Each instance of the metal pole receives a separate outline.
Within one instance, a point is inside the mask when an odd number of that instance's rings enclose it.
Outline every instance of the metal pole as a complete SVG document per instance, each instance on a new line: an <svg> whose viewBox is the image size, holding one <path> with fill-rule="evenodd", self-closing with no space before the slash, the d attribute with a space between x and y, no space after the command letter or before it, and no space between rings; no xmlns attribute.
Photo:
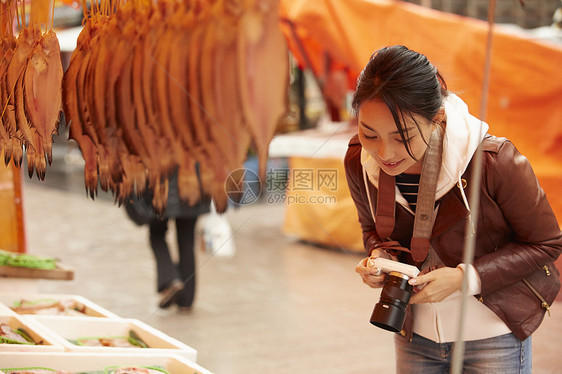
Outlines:
<svg viewBox="0 0 562 374"><path fill-rule="evenodd" d="M481 182L482 156L481 143L474 156L473 165L473 169L471 175L471 188L469 200L470 212L465 231L465 238L463 259L463 263L469 265L473 263L477 221L479 210L480 186ZM462 286L461 309L458 328L458 337L453 350L453 357L451 367L451 374L462 374L464 351L464 331L466 316L466 308L467 298L472 296L467 295L468 287L468 272L464 272ZM488 10L488 29L482 90L479 117L481 121L484 121L486 117L487 101L491 66L491 55L494 19L496 0L490 0ZM479 127L482 128L482 122Z"/></svg>

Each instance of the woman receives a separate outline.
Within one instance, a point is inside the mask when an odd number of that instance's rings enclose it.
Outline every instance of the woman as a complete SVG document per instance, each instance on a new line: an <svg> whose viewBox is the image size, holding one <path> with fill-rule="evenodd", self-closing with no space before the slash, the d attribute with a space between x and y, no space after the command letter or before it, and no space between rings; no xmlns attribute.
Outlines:
<svg viewBox="0 0 562 374"><path fill-rule="evenodd" d="M383 287L386 276L368 265L370 258L385 257L417 266L422 273L408 282L416 287L408 307L410 315L395 338L397 373L447 373L453 356L449 354L456 339L463 274L467 272L470 297L464 336L465 343L464 372L479 373L531 373L531 334L538 327L560 288L559 274L554 264L562 249L562 233L550 206L528 162L507 139L487 135L487 125L470 115L464 101L446 89L445 81L426 57L403 46L390 46L375 52L359 77L352 105L358 120L358 134L350 142L345 161L348 184L357 209L367 256L355 267L365 283L374 288ZM466 197L472 188L480 188L479 214L475 230L475 261L470 265L462 264L466 222L471 209ZM482 179L478 187L471 184L473 157L481 142L483 151Z"/></svg>

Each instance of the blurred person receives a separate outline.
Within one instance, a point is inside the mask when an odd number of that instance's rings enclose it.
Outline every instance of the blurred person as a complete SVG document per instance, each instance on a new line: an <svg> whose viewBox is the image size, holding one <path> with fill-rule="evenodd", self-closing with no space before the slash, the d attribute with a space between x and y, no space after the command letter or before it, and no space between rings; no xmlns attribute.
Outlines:
<svg viewBox="0 0 562 374"><path fill-rule="evenodd" d="M532 334L539 326L560 288L559 273L554 263L562 249L562 233L547 199L528 161L509 140L488 135L488 125L469 114L466 104L458 96L448 91L444 78L425 56L401 45L381 48L373 54L358 79L351 106L358 118L358 134L351 139L345 159L345 167L349 188L357 209L367 256L355 268L365 284L373 288L383 288L387 275L368 265L370 259L380 257L414 265L422 271L407 282L414 287L402 329L394 336L397 373L449 373L454 343L457 338L463 275L467 272L469 298L467 302L463 372L476 373L532 373ZM472 188L480 188L479 214L475 230L475 258L473 264L463 264L465 229L471 207L466 196ZM473 158L480 144L483 152L482 178L478 187L471 184ZM417 237L413 240L416 224L424 220L430 223L427 240ZM417 203L429 197L429 214L416 214ZM437 178L423 178L423 171L437 169Z"/></svg>
<svg viewBox="0 0 562 374"><path fill-rule="evenodd" d="M165 309L176 304L180 311L189 311L194 301L196 289L196 273L194 248L195 244L195 230L198 218L200 215L210 212L211 198L204 197L192 206L180 200L178 189L177 173L170 175L166 209L163 215L156 215L151 205L153 194L148 188L142 197L127 200L125 206L128 216L139 225L147 224L149 228L149 241L156 262L157 282L157 290L160 296L159 308ZM178 253L178 261L174 261L167 241L168 224L171 220L175 221L176 237Z"/></svg>

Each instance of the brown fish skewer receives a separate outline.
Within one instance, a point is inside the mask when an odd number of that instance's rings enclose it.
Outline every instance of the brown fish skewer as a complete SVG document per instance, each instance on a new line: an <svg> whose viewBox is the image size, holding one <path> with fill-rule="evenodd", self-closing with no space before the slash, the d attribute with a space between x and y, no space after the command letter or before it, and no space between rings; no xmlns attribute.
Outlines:
<svg viewBox="0 0 562 374"><path fill-rule="evenodd" d="M42 140L45 153L49 164L52 164L52 138L53 134L57 133L62 105L62 95L61 86L63 74L62 64L60 62L60 49L57 37L53 31L48 31L35 46L31 57L28 61L27 67L25 73L24 85L25 93L25 107L27 116Z"/></svg>
<svg viewBox="0 0 562 374"><path fill-rule="evenodd" d="M245 120L253 137L257 150L261 177L265 179L265 172L268 156L268 146L274 134L280 119L288 110L288 99L287 95L289 80L289 62L286 41L279 27L279 17L278 12L279 0L244 0L244 8L239 35L239 72L240 94Z"/></svg>
<svg viewBox="0 0 562 374"><path fill-rule="evenodd" d="M87 50L89 49L89 43L91 39L91 22L87 21L77 39L77 46L71 57L70 63L63 77L62 89L63 97L63 107L65 115L69 124L69 139L76 140L85 161L84 173L86 193L93 199L97 193L98 177L96 148L91 138L86 135L78 101L78 82L77 77Z"/></svg>

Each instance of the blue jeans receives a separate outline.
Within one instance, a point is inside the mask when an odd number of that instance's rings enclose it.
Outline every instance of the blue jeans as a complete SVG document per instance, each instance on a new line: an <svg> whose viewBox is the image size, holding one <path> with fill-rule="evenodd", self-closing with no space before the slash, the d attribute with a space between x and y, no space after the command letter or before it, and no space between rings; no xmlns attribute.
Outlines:
<svg viewBox="0 0 562 374"><path fill-rule="evenodd" d="M519 340L516 336L511 333L496 337L485 339L465 342L465 348L463 366L463 373L469 374L531 374L532 362L532 341L530 337L523 341ZM396 373L410 374L414 373L433 374L450 373L453 356L454 342L448 343L437 343L415 334L411 343L399 336L395 336L396 360Z"/></svg>

